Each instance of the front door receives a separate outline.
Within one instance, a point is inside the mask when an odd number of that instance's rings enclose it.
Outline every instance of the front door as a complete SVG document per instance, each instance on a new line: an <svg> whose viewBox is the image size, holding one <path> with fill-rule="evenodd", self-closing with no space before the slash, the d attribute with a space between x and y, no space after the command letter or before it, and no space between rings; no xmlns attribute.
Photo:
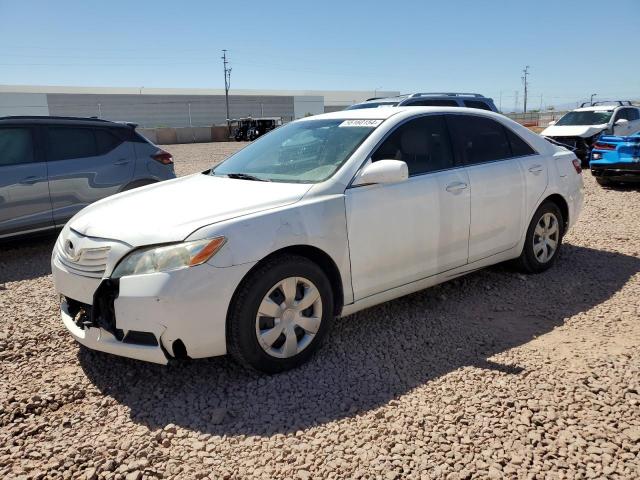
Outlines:
<svg viewBox="0 0 640 480"><path fill-rule="evenodd" d="M36 130L26 126L0 126L0 238L14 234L32 232L53 228L52 212L47 180L47 165L36 146L35 138Z"/></svg>
<svg viewBox="0 0 640 480"><path fill-rule="evenodd" d="M430 115L411 120L397 127L373 154L370 160L396 159L407 162L410 177L407 181L396 184L357 186L346 190L347 223L354 295L357 300L463 265L467 262L469 218L470 212L469 181L464 168L456 168L446 125L441 115Z"/></svg>

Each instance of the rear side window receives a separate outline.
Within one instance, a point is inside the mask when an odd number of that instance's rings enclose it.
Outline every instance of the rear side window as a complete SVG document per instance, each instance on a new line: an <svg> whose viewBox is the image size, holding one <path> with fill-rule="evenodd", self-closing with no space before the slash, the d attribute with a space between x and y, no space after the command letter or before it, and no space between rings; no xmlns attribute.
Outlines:
<svg viewBox="0 0 640 480"><path fill-rule="evenodd" d="M450 127L451 135L456 149L461 158L468 164L476 164L505 159L511 157L511 151L504 127L499 123L491 119L478 116L466 115L447 115L447 122Z"/></svg>
<svg viewBox="0 0 640 480"><path fill-rule="evenodd" d="M483 110L492 111L491 107L486 103L481 101L469 100L465 100L464 103L465 106L471 108L481 109Z"/></svg>
<svg viewBox="0 0 640 480"><path fill-rule="evenodd" d="M508 139L510 144L512 156L516 157L521 156L535 155L537 152L531 147L521 138L515 133L508 128L505 127Z"/></svg>
<svg viewBox="0 0 640 480"><path fill-rule="evenodd" d="M398 127L383 143L372 156L372 161L387 159L394 159L401 160L407 163L410 175L416 175L451 168L454 163L449 137L444 117L440 115L431 115L411 120Z"/></svg>
<svg viewBox="0 0 640 480"><path fill-rule="evenodd" d="M11 128L0 128L0 166L14 165L21 164L32 163L35 161L32 135L30 128L10 127Z"/></svg>
<svg viewBox="0 0 640 480"><path fill-rule="evenodd" d="M92 128L48 127L48 134L49 158L52 160L61 160L97 156L97 149L96 142Z"/></svg>
<svg viewBox="0 0 640 480"><path fill-rule="evenodd" d="M416 106L448 106L459 107L458 103L454 100L442 100L428 99L419 100L411 101L410 103L406 103L405 105Z"/></svg>
<svg viewBox="0 0 640 480"><path fill-rule="evenodd" d="M112 132L106 129L94 129L97 147L97 151L99 155L105 154L109 152L114 149L122 143L122 140Z"/></svg>

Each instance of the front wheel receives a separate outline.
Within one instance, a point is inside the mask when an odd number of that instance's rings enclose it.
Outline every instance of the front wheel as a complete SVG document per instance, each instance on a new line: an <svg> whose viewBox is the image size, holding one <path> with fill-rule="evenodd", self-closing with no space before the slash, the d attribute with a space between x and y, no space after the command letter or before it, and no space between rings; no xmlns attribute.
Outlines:
<svg viewBox="0 0 640 480"><path fill-rule="evenodd" d="M528 228L522 253L517 260L518 265L520 269L528 273L540 273L547 270L555 263L561 247L564 231L564 222L561 211L555 203L551 202L544 202L535 213Z"/></svg>
<svg viewBox="0 0 640 480"><path fill-rule="evenodd" d="M319 266L306 258L295 255L280 255L269 260L252 272L239 286L230 309L227 324L228 330L227 341L229 353L241 364L268 373L276 373L296 367L308 360L321 344L329 329L333 318L333 296L330 283L323 271Z"/></svg>

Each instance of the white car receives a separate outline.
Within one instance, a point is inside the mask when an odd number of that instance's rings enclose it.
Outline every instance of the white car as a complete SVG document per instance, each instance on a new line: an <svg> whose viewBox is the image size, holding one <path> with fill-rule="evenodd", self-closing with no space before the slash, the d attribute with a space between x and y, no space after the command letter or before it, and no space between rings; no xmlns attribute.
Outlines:
<svg viewBox="0 0 640 480"><path fill-rule="evenodd" d="M567 113L556 122L552 121L546 129L542 131L541 135L573 148L576 154L584 163L588 165L590 151L598 137L603 133L620 136L632 135L640 130L640 108L632 105L629 101L617 101L615 102L595 102L591 105L577 109Z"/></svg>
<svg viewBox="0 0 640 480"><path fill-rule="evenodd" d="M335 316L343 316L451 279L486 266L514 258L526 272L543 272L556 261L564 233L577 220L583 200L583 182L575 154L556 146L505 117L492 112L456 107L392 107L336 112L299 120L270 132L209 171L126 192L98 202L82 210L62 230L52 256L53 277L61 299L62 320L75 339L91 349L163 364L172 358L200 358L230 353L241 363L266 372L278 372L301 364L317 349Z"/></svg>

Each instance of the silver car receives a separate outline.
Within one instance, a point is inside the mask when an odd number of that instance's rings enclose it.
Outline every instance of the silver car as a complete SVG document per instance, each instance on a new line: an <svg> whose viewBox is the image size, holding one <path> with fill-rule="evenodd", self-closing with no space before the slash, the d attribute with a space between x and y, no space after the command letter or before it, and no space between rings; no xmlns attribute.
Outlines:
<svg viewBox="0 0 640 480"><path fill-rule="evenodd" d="M116 193L175 177L172 156L147 140L135 131L136 124L113 122L89 118L23 116L19 117L0 117L0 239L61 228L76 213L89 204Z"/></svg>

